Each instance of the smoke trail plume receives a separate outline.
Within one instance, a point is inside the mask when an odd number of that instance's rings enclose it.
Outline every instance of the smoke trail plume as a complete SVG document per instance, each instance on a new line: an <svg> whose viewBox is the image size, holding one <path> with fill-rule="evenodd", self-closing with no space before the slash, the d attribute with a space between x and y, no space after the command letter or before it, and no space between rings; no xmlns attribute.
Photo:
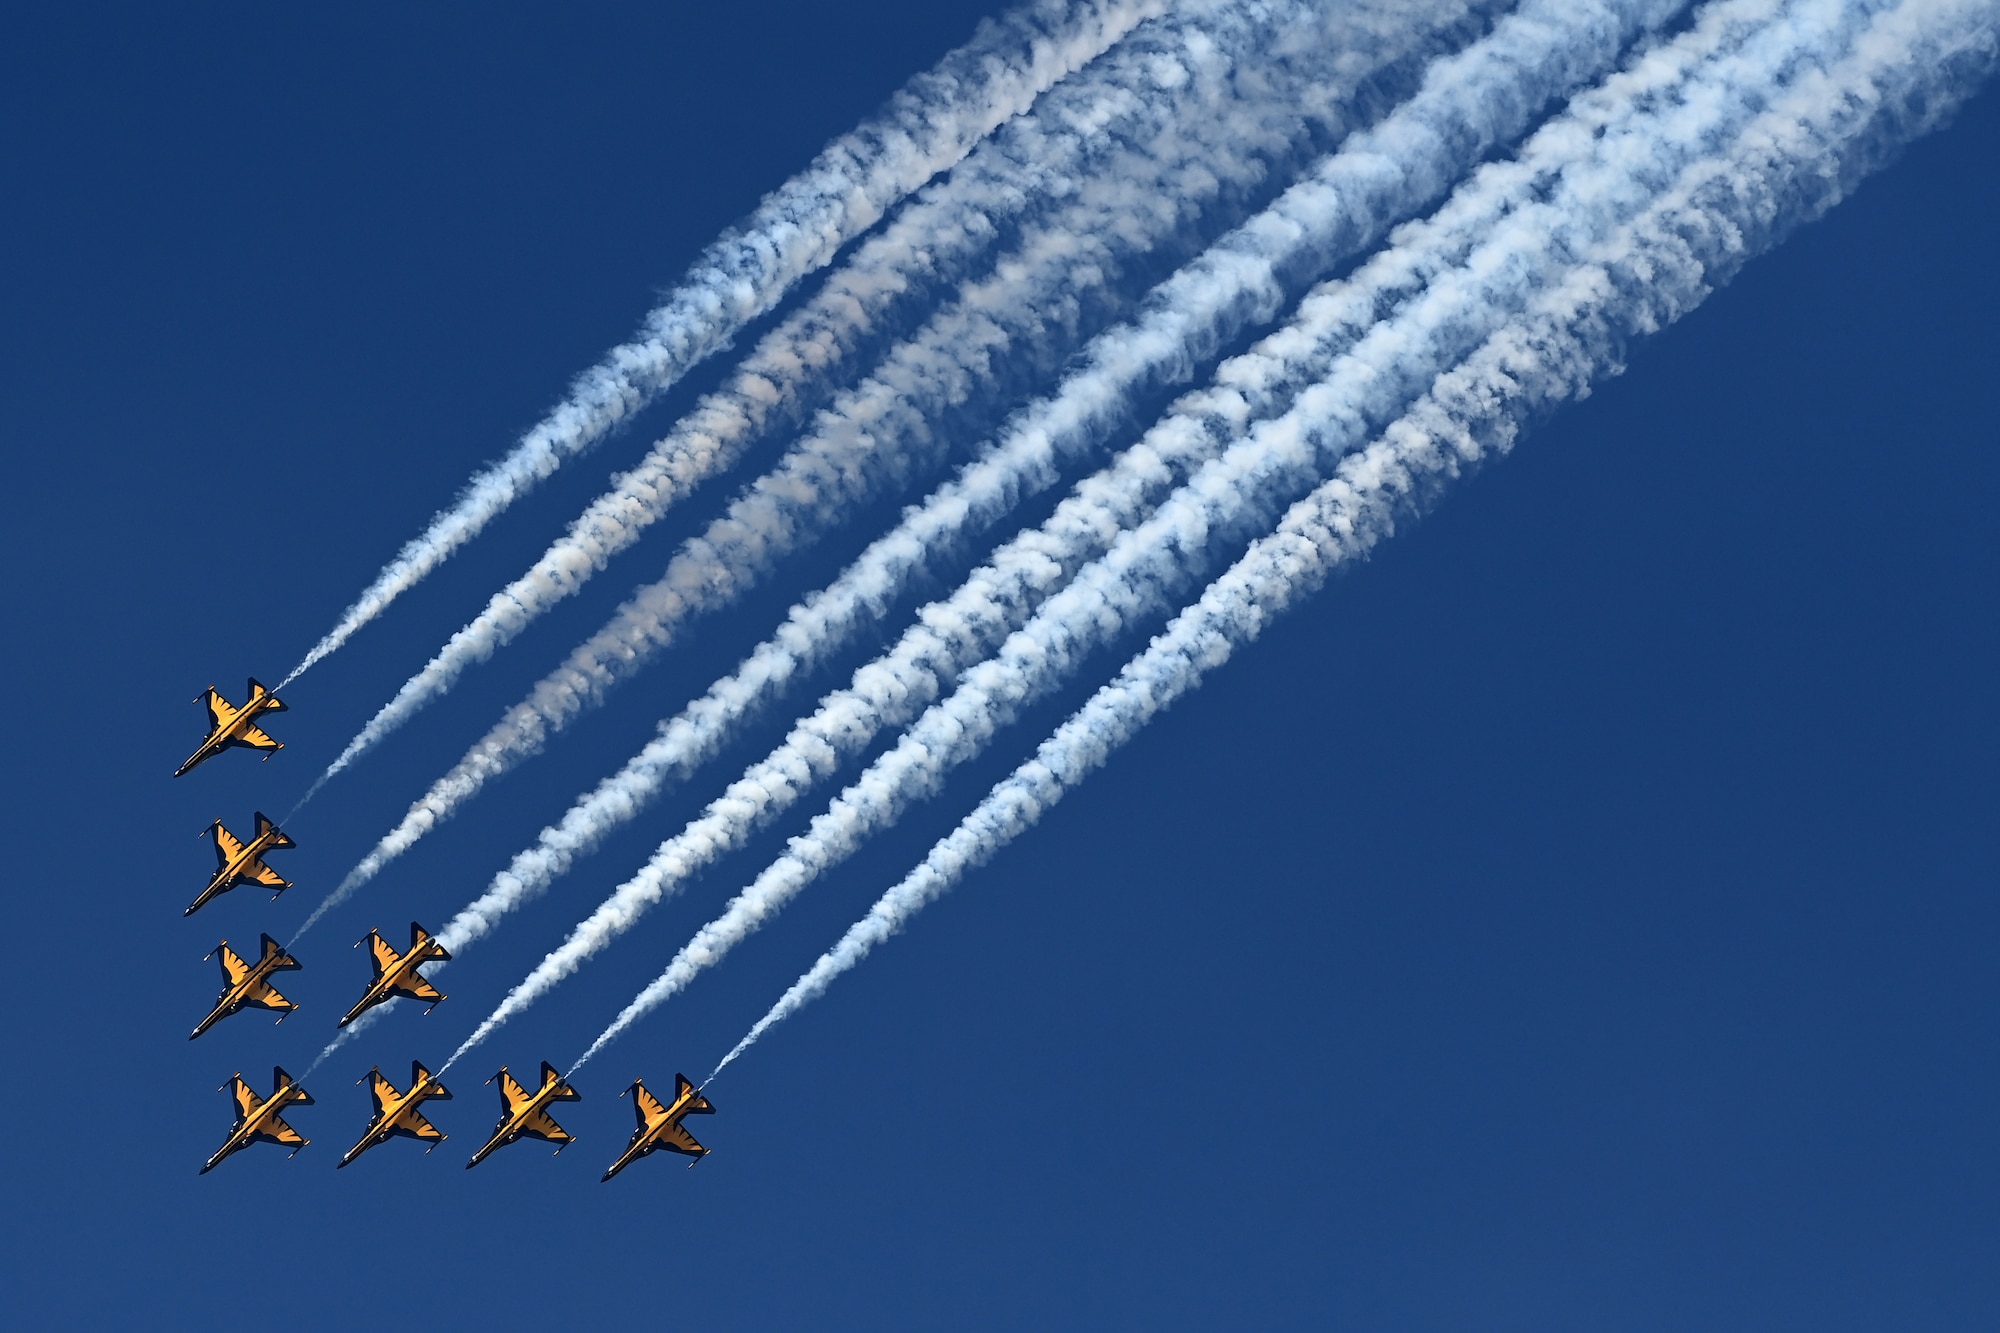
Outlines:
<svg viewBox="0 0 2000 1333"><path fill-rule="evenodd" d="M1651 131L1609 143L1596 137L1553 195L1518 209L1451 274L1441 276L1397 315L1377 325L1281 418L1258 425L1055 596L994 657L967 672L950 698L933 707L713 921L701 928L656 981L642 991L590 1048L593 1053L716 961L871 834L893 822L911 801L934 793L950 770L973 756L1024 707L1070 676L1089 652L1154 612L1220 537L1260 521L1274 501L1306 491L1320 473L1387 423L1381 407L1409 402L1433 378L1470 352L1673 182L1680 163L1699 157L1686 171L1700 173L1735 154L1757 151L1764 129L1743 132L1744 122L1805 65L1838 54L1858 13L1829 3L1792 4L1785 20L1758 32L1741 49L1708 63L1678 103L1662 108ZM1766 5L1724 3L1710 13L1757 15Z"/></svg>
<svg viewBox="0 0 2000 1333"><path fill-rule="evenodd" d="M956 542L1057 480L1064 465L1101 444L1136 391L1182 380L1246 325L1270 319L1287 289L1365 249L1493 146L1517 137L1542 97L1519 92L1524 72L1538 87L1571 88L1606 67L1636 22L1664 18L1665 5L1648 14L1532 2L1481 41L1435 64L1412 101L1329 157L1270 206L1154 291L1136 321L1098 335L1057 393L1015 416L990 450L868 548L833 584L794 606L778 632L674 719L634 758L573 805L439 933L453 951L487 932L635 814L665 785L712 756L741 720L878 620L932 551ZM1281 354L1261 345L1218 370L1219 390L1175 404L1175 428L1157 431L1079 487L1044 526L1002 546L954 598L920 612L918 626L855 683L858 710L834 695L771 762L786 771L801 746L839 759L863 749L883 727L904 724L947 683L1011 632L1051 592L1249 421L1277 411L1298 383L1319 373L1334 350L1330 333L1316 340L1287 336ZM1625 75L1600 99L1606 113L1627 107L1670 73L1654 66L1643 76ZM1301 329L1333 330L1365 321L1315 297L1295 322ZM769 797L743 815L762 824L803 793L798 786L754 782ZM1393 293L1348 287L1341 292L1345 311L1373 309ZM647 904L613 901L610 914L626 922ZM1497 189L1484 205L1495 219L1504 201ZM1393 174L1380 169L1387 156L1401 163Z"/></svg>
<svg viewBox="0 0 2000 1333"><path fill-rule="evenodd" d="M1399 518L1419 513L1451 479L1508 450L1525 424L1619 368L1627 341L1663 329L1729 279L1743 262L1830 207L1898 146L1938 125L1993 66L2000 8L1989 0L1947 3L1913 0L1875 24L1848 61L1802 81L1797 91L1746 135L1733 159L1696 168L1656 205L1438 382L1424 399L1308 497L1057 731L810 967L717 1066L718 1073L770 1029L816 998L927 905L1024 831L1122 744L1326 577L1392 534Z"/></svg>
<svg viewBox="0 0 2000 1333"><path fill-rule="evenodd" d="M1224 96L1261 116L1271 130L1332 117L1309 105L1316 91L1305 76L1355 57L1343 37L1297 7L1240 4L1237 0L1187 0L1181 14L1145 22L1110 52L1047 93L1033 108L973 150L946 178L932 185L837 269L813 299L764 338L723 388L707 396L599 499L521 576L501 590L373 717L328 770L338 772L523 631L536 617L580 588L698 484L737 463L748 446L773 428L793 425L863 342L916 294L961 280L1002 229L1054 210L1056 233L1086 235L1124 221L1135 199L1177 199L1189 154L1167 150L1179 121L1210 116ZM1458 0L1431 0L1443 13L1407 15L1404 27L1417 33L1461 15ZM1119 177L1125 195L1111 200L1092 188L1093 177ZM1253 134L1243 146L1253 161L1259 155Z"/></svg>
<svg viewBox="0 0 2000 1333"><path fill-rule="evenodd" d="M384 1008L378 1007L365 1012L347 1027L339 1029L336 1034L309 1064L300 1078L308 1077L336 1051L355 1038L385 1012Z"/></svg>
<svg viewBox="0 0 2000 1333"><path fill-rule="evenodd" d="M590 446L728 341L744 324L771 308L793 282L828 263L843 244L873 226L891 205L955 162L1008 118L1026 109L1042 91L1102 53L1142 21L1166 9L1168 0L1032 0L1000 19L982 23L972 40L901 90L877 116L827 146L806 170L766 197L751 217L710 246L667 300L648 315L637 338L619 346L575 382L568 395L500 461L476 475L453 504L404 547L282 683L280 689L336 649L521 495L554 472L566 458Z"/></svg>
<svg viewBox="0 0 2000 1333"><path fill-rule="evenodd" d="M724 603L755 582L772 561L871 493L898 481L943 446L932 419L972 397L997 393L1001 353L1016 347L1049 369L1080 332L1080 294L1102 293L1109 276L1139 248L1159 249L1190 230L1187 210L1144 206L1161 182L1181 181L1167 193L1217 200L1207 211L1240 210L1241 197L1263 173L1264 160L1285 155L1295 144L1294 108L1259 101L1245 107L1229 88L1236 71L1189 60L1180 94L1182 122L1157 160L1138 159L1033 230L1015 258L937 315L860 388L845 393L772 474L762 478L701 536L685 543L662 580L640 591L614 618L518 704L417 802L323 903L307 925L359 887L494 778L541 748L547 738L672 641L686 618ZM1364 25L1324 79L1347 91L1394 56L1408 55L1407 37L1366 47ZM1322 100L1337 110L1342 100L1321 92ZM1366 13L1342 9L1343 22ZM1210 87L1192 106L1186 99Z"/></svg>
<svg viewBox="0 0 2000 1333"><path fill-rule="evenodd" d="M1740 102L1708 95L1744 75L1745 55L1710 58L1770 11L1762 0L1738 0L1572 109L1534 136L1515 163L1485 168L1429 221L1400 230L1396 246L1304 302L1292 325L1218 376L1243 393L1333 362L1332 380L1307 391L1320 415L1336 409L1348 429L1359 430L1415 395L1432 374L1524 300L1537 274L1562 264L1561 253L1545 254L1546 238L1610 225L1645 202L1645 184L1712 140ZM992 698L995 679L1030 677L1041 690L1059 680L1093 635L1107 635L1165 596L1197 566L1210 539L1263 513L1258 493L1289 482L1314 460L1281 457L1301 427L1296 408L1202 469L1153 519L1055 596L989 661L964 674L953 702L932 712L813 825L813 830L694 940L644 999L655 1004L724 952L895 806L976 749L999 723L967 700ZM670 841L510 994L473 1040L553 986L700 865L734 844L892 718L898 720L935 696L941 686L935 649L872 663L680 836ZM1252 398L1240 396L1209 420L1183 412L1147 435L1162 454L1211 432L1225 442L1256 414ZM976 643L967 612L988 592L979 573L941 615L932 607L921 618ZM1111 609L1101 591L1108 574L1129 578L1134 605ZM987 629L1008 627L1004 600L984 617ZM1382 307L1399 292L1405 300L1395 315L1377 324ZM1152 568L1138 570L1133 552L1151 552ZM924 626L904 640L925 648ZM1776 61L1768 54L1753 67L1762 74ZM1018 708L1026 693L1001 704ZM1689 115L1688 103L1712 108Z"/></svg>

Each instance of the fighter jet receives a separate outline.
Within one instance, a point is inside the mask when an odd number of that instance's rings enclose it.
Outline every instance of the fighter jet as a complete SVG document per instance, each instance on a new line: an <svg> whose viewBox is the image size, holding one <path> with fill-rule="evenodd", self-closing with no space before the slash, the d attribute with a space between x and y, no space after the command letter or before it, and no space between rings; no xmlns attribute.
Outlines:
<svg viewBox="0 0 2000 1333"><path fill-rule="evenodd" d="M448 961L451 956L418 922L411 922L411 947L401 955L382 937L378 929L372 930L362 943L370 945L373 981L359 1002L336 1025L344 1028L369 1008L398 996L429 1001L432 1008L446 997L419 974L418 967L432 961Z"/></svg>
<svg viewBox="0 0 2000 1333"><path fill-rule="evenodd" d="M315 1100L280 1067L274 1067L274 1091L268 1099L260 1100L238 1072L224 1087L232 1092L237 1108L235 1125L222 1147L212 1156L198 1174L205 1174L231 1154L256 1142L272 1142L293 1147L293 1155L309 1142L281 1118L281 1112L291 1105L311 1105Z"/></svg>
<svg viewBox="0 0 2000 1333"><path fill-rule="evenodd" d="M281 1011L279 1021L299 1007L277 991L269 982L270 974L280 970L298 970L302 965L293 958L267 933L261 936L261 954L256 964L249 963L223 940L207 957L219 954L225 987L213 1011L191 1032L190 1040L197 1038L215 1023L247 1007Z"/></svg>
<svg viewBox="0 0 2000 1333"><path fill-rule="evenodd" d="M554 1101L580 1101L580 1094L567 1083L550 1064L544 1061L541 1066L541 1086L531 1093L503 1066L489 1083L500 1081L501 1117L492 1136L468 1161L467 1170L476 1166L497 1148L506 1146L525 1136L557 1144L556 1154L576 1139L554 1120L546 1108Z"/></svg>
<svg viewBox="0 0 2000 1333"><path fill-rule="evenodd" d="M177 778L227 748L242 747L264 751L266 759L283 746L254 724L257 718L266 713L287 711L287 706L252 677L247 683L248 699L240 709L226 701L213 686L208 687L204 695L193 702L206 703L211 731L194 754L173 774Z"/></svg>
<svg viewBox="0 0 2000 1333"><path fill-rule="evenodd" d="M369 1149L395 1136L411 1137L427 1142L430 1150L447 1137L422 1116L420 1106L427 1100L451 1100L451 1094L421 1062L412 1061L412 1085L408 1093L399 1093L376 1067L362 1081L368 1081L376 1110L362 1139L342 1157L337 1169L343 1168Z"/></svg>
<svg viewBox="0 0 2000 1333"><path fill-rule="evenodd" d="M632 1162L662 1148L692 1157L697 1161L708 1152L680 1123L685 1114L712 1114L715 1108L684 1075L677 1073L675 1097L671 1106L665 1105L638 1080L623 1095L633 1095L638 1123L625 1151L601 1179L607 1182Z"/></svg>
<svg viewBox="0 0 2000 1333"><path fill-rule="evenodd" d="M205 889L183 913L190 916L214 897L243 884L254 883L274 890L273 900L292 883L272 870L262 859L267 852L295 847L296 843L260 811L254 813L256 833L247 844L228 830L219 818L204 830L204 835L212 837L217 857L217 870Z"/></svg>

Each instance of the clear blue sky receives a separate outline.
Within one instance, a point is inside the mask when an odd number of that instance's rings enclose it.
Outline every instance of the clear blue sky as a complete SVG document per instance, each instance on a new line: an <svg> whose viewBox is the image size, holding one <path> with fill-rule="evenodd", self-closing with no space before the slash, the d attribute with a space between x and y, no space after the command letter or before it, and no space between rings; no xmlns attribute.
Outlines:
<svg viewBox="0 0 2000 1333"><path fill-rule="evenodd" d="M392 1308L437 1327L678 1323L704 1327L1353 1327L1395 1329L1971 1328L2000 1323L2000 819L2000 532L1993 368L2000 359L2000 101L1992 92L1554 419L1174 709L1038 829L717 1081L699 1170L656 1157L599 1186L632 1121L623 1086L704 1073L795 975L1081 696L1085 681L585 1071L562 1158L530 1143L461 1170L495 1118L492 1068L568 1060L813 807L716 871L453 1072L438 1154L401 1140L334 1174L369 1113L361 1074L436 1062L553 941L719 785L721 767L665 802L449 974L435 1014L397 1013L314 1075L298 1158L265 1145L196 1178L230 1123L224 1078L306 1066L367 978L355 938L439 921L868 534L847 532L638 681L318 927L284 989L306 1007L278 1028L254 1012L186 1041L217 989L209 947L287 933L428 782L729 493L722 485L317 799L297 820L285 901L243 890L183 921L211 865L202 826L284 811L373 708L720 368L559 478L292 690L272 763L237 752L170 783L202 731L197 691L283 676L391 552L639 318L704 243L997 7L869 3L269 11L61 7L0 17L0 529L5 577L11 1132L0 1166L0 1290L16 1327L177 1327L247 1319L334 1330Z"/></svg>

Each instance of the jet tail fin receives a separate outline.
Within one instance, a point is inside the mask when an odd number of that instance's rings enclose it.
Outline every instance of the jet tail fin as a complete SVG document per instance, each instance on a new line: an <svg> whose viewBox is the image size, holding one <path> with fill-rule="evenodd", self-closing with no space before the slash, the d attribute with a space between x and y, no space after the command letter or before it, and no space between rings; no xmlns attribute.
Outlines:
<svg viewBox="0 0 2000 1333"><path fill-rule="evenodd" d="M541 1065L542 1086L547 1087L553 1084L559 1086L561 1090L554 1095L556 1100L581 1100L580 1094L573 1088L549 1062L543 1061Z"/></svg>

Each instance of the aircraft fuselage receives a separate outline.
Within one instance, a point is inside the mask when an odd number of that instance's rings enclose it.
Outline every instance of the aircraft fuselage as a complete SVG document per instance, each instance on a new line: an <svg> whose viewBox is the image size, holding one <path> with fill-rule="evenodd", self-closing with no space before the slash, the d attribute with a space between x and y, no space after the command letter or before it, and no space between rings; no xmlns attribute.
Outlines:
<svg viewBox="0 0 2000 1333"><path fill-rule="evenodd" d="M226 883L245 867L261 858L263 853L271 849L281 834L281 830L272 825L268 830L259 834L243 846L242 850L219 870L209 886L212 893L219 885Z"/></svg>
<svg viewBox="0 0 2000 1333"><path fill-rule="evenodd" d="M669 1130L678 1125L688 1113L688 1109L700 1096L700 1089L692 1087L676 1097L668 1107L664 1119L640 1131L624 1153L608 1170L603 1178L608 1181L658 1142Z"/></svg>
<svg viewBox="0 0 2000 1333"><path fill-rule="evenodd" d="M204 1174L233 1153L249 1145L267 1122L278 1117L282 1110L298 1099L298 1085L294 1082L275 1092L247 1115L243 1123L234 1130L224 1144L208 1161L199 1174Z"/></svg>
<svg viewBox="0 0 2000 1333"><path fill-rule="evenodd" d="M185 911L183 915L191 915L218 894L227 891L244 868L260 861L265 852L272 849L283 834L281 829L274 825L244 844L240 852L226 861L199 896Z"/></svg>
<svg viewBox="0 0 2000 1333"><path fill-rule="evenodd" d="M337 1027L345 1027L369 1008L396 997L395 991L409 982L420 966L433 961L445 961L449 955L435 952L435 940L427 938L414 945L406 952L397 956L395 962L386 967L364 993L363 998L338 1022Z"/></svg>
<svg viewBox="0 0 2000 1333"><path fill-rule="evenodd" d="M513 1112L488 1141L473 1156L467 1164L468 1169L476 1165L499 1147L507 1145L522 1136L523 1128L537 1112L545 1110L560 1092L567 1091L567 1085L559 1080L547 1084L535 1092L529 1101Z"/></svg>
<svg viewBox="0 0 2000 1333"><path fill-rule="evenodd" d="M388 1140L402 1125L404 1120L420 1108L424 1100L441 1090L436 1075L428 1073L413 1084L407 1093L384 1097L380 1119L376 1125L364 1135L363 1139L341 1159L339 1166L344 1167L368 1149Z"/></svg>
<svg viewBox="0 0 2000 1333"><path fill-rule="evenodd" d="M251 966L251 971L243 980L230 987L213 1010L195 1029L190 1039L197 1037L222 1018L227 1016L240 1006L244 997L276 970L278 964L289 961L288 956L281 952L261 959Z"/></svg>
<svg viewBox="0 0 2000 1333"><path fill-rule="evenodd" d="M273 709L278 701L275 695L266 693L247 701L240 712L228 722L217 728L208 736L197 750L173 775L179 777L217 754L233 740L247 731L262 714Z"/></svg>
<svg viewBox="0 0 2000 1333"><path fill-rule="evenodd" d="M391 998L394 987L402 982L408 973L414 969L416 950L412 950L410 954L399 956L397 963L383 972L382 976L372 983L361 999L337 1026L345 1026L368 1009Z"/></svg>

